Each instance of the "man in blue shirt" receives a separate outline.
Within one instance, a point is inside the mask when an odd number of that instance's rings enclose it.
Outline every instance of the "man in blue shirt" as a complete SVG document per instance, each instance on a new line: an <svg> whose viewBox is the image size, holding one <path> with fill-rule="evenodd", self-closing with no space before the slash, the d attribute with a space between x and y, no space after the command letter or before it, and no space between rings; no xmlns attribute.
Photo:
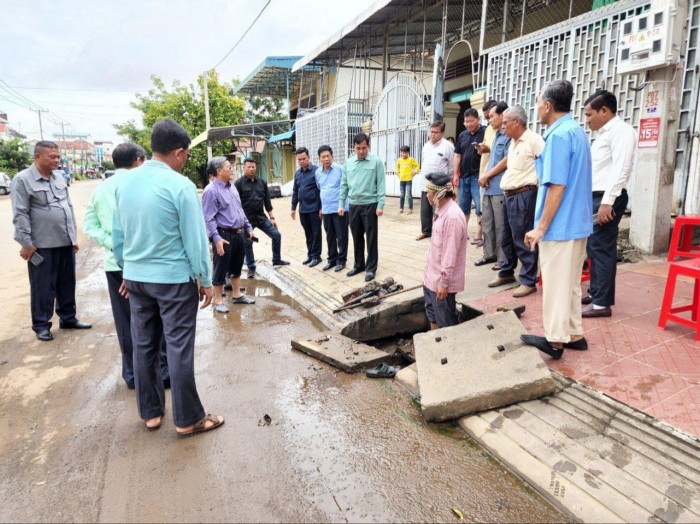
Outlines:
<svg viewBox="0 0 700 524"><path fill-rule="evenodd" d="M501 180L507 167L507 157L511 139L506 136L502 128L503 122L503 114L508 108L507 103L500 101L490 108L489 122L496 134L491 144L480 144L478 150L481 154L490 153L486 170L478 180L479 184L485 190L482 202L483 257L475 262L476 266L497 262L492 268L499 271L504 258L501 241L503 225L503 208L504 196L500 186Z"/></svg>
<svg viewBox="0 0 700 524"><path fill-rule="evenodd" d="M295 221L297 204L299 205L300 221L305 233L307 250L307 258L301 263L308 264L310 268L318 265L321 261L322 240L321 233L321 205L320 192L316 182L315 174L317 167L311 163L307 147L298 147L295 153L299 167L295 174L293 189L291 218Z"/></svg>
<svg viewBox="0 0 700 524"><path fill-rule="evenodd" d="M590 146L587 136L579 124L570 115L573 87L569 81L557 80L547 85L540 96L537 108L540 122L548 127L544 137L546 145L535 162L539 181L534 228L526 234L525 240L532 250L539 244L541 270L543 281L543 320L545 336L522 335L522 340L558 360L566 349L587 350L587 343L583 336L580 277L586 254L586 241L592 230L592 166Z"/></svg>
<svg viewBox="0 0 700 524"><path fill-rule="evenodd" d="M340 194L340 189L343 173L342 166L333 163L333 152L330 146L322 145L318 150L321 167L316 170L315 175L317 184L320 190L320 195L322 206L322 216L328 248L328 256L327 263L323 268L324 272L335 266L334 272L339 272L345 268L347 260L348 238L348 218L345 214L341 216L338 214ZM343 210L348 211L348 205L345 201Z"/></svg>
<svg viewBox="0 0 700 524"><path fill-rule="evenodd" d="M220 427L225 418L207 414L199 400L194 375L194 349L198 300L202 301L201 309L207 307L212 301L212 280L208 243L202 211L195 184L179 174L189 157L190 138L182 126L170 119L163 119L154 125L151 136L153 158L134 170L117 185L115 192L115 209L112 235L115 258L122 271L131 306L135 381L139 412L149 430L159 429L164 415L165 401L163 382L159 367L159 347L161 328L166 341L168 363L170 368L173 417L179 438L185 438Z"/></svg>

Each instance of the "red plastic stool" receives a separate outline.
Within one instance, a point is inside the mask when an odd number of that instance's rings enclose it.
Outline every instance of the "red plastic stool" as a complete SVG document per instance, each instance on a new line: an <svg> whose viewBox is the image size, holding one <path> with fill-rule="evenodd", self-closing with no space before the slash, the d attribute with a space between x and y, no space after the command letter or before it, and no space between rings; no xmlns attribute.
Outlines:
<svg viewBox="0 0 700 524"><path fill-rule="evenodd" d="M669 262L674 262L677 257L684 257L693 258L700 257L700 245L693 245L694 228L700 227L700 214L694 214L692 215L684 215L676 217L672 237L669 248L668 259Z"/></svg>
<svg viewBox="0 0 700 524"><path fill-rule="evenodd" d="M658 327L665 329L668 321L694 328L696 332L696 340L700 342L700 258L671 263L667 280L664 297L659 320ZM689 277L694 279L694 290L692 303L676 307L672 307L677 278L679 275ZM690 311L690 319L677 314L682 313Z"/></svg>
<svg viewBox="0 0 700 524"><path fill-rule="evenodd" d="M582 270L581 282L590 281L590 274L591 262L590 258L587 258L584 264L584 268ZM538 283L541 288L543 285L543 281L541 272L538 279Z"/></svg>

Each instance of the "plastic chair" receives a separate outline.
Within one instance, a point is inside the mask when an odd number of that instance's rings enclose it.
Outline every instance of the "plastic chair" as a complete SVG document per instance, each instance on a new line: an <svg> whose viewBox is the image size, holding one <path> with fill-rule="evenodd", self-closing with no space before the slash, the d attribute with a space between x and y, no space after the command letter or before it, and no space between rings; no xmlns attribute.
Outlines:
<svg viewBox="0 0 700 524"><path fill-rule="evenodd" d="M700 258L693 259L677 262L671 262L659 319L658 327L665 329L668 321L694 328L696 333L695 337L697 341L700 341ZM673 307L674 295L678 276L686 276L694 279L694 289L692 303ZM690 319L685 316L680 316L679 313L686 313L690 311Z"/></svg>
<svg viewBox="0 0 700 524"><path fill-rule="evenodd" d="M668 262L674 262L677 257L692 258L700 257L700 244L694 246L693 240L695 228L700 227L700 214L694 214L692 215L684 215L676 217L668 254Z"/></svg>

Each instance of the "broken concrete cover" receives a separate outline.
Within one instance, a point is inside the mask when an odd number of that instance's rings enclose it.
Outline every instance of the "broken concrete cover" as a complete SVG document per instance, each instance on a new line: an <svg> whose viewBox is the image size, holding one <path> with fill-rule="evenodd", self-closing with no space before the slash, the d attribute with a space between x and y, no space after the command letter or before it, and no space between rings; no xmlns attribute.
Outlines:
<svg viewBox="0 0 700 524"><path fill-rule="evenodd" d="M292 339L292 346L296 349L349 373L354 373L376 365L389 359L391 355L368 345L357 342L340 334L332 332L321 332L309 337Z"/></svg>
<svg viewBox="0 0 700 524"><path fill-rule="evenodd" d="M369 341L394 336L398 334L413 333L428 330L428 325L425 313L424 297L422 285L387 297L380 302L380 304L368 311L365 316L350 321L342 328L341 333L354 340L363 341Z"/></svg>
<svg viewBox="0 0 700 524"><path fill-rule="evenodd" d="M523 344L519 336L526 331L513 311L483 317L455 326L415 335L414 342L422 409L427 420L442 421L551 394L555 391L555 383L548 368L535 348Z"/></svg>
<svg viewBox="0 0 700 524"><path fill-rule="evenodd" d="M417 367L415 363L414 363L400 370L395 376L395 381L401 385L410 393L413 398L420 398L420 390L418 382Z"/></svg>

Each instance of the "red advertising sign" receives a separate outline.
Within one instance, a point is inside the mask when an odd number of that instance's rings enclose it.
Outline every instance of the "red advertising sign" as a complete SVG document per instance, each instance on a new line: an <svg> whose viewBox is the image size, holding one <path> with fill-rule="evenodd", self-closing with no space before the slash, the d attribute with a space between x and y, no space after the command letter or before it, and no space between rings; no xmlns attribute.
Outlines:
<svg viewBox="0 0 700 524"><path fill-rule="evenodd" d="M660 118L645 118L640 120L638 146L640 148L654 148L658 146L660 127Z"/></svg>

